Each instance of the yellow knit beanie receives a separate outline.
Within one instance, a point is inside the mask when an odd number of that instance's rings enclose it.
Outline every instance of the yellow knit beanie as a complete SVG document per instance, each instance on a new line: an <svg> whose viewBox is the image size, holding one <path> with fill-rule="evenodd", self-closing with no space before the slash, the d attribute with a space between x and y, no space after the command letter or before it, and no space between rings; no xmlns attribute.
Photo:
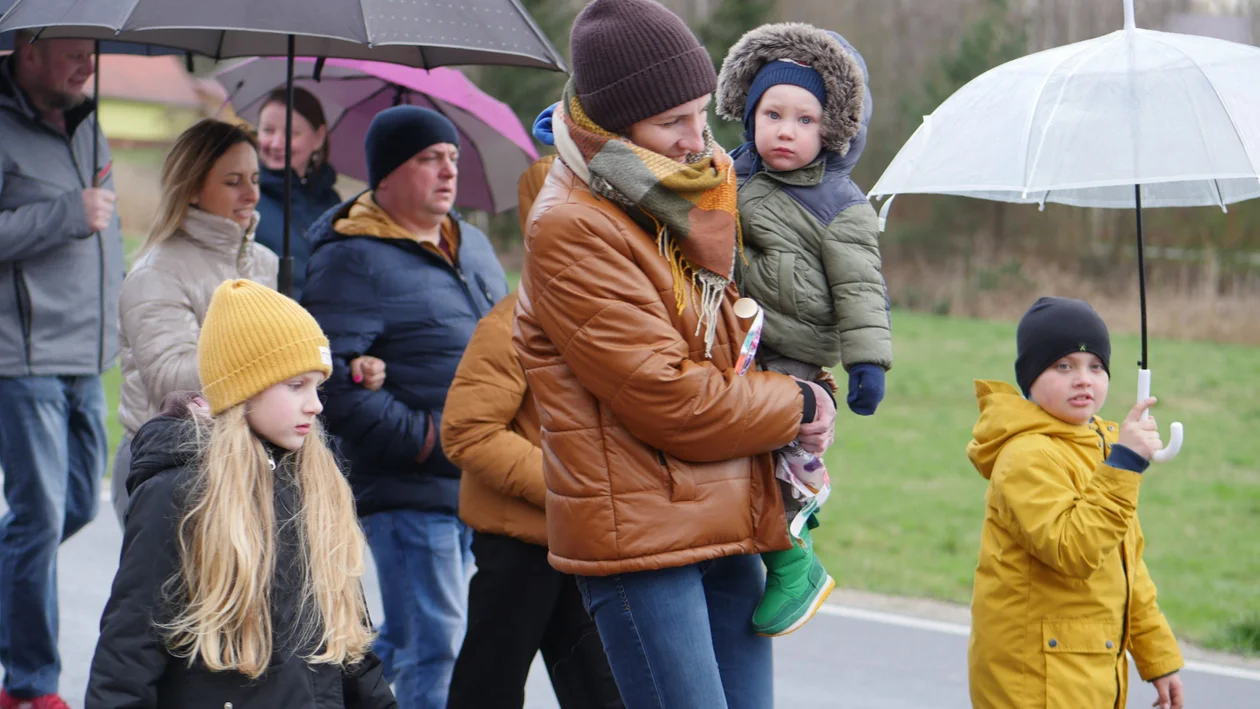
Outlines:
<svg viewBox="0 0 1260 709"><path fill-rule="evenodd" d="M314 318L295 301L270 288L245 279L227 280L216 288L202 325L198 345L198 367L204 395L213 415L244 402L276 384L308 372L319 371L328 377L332 368L329 342Z"/></svg>

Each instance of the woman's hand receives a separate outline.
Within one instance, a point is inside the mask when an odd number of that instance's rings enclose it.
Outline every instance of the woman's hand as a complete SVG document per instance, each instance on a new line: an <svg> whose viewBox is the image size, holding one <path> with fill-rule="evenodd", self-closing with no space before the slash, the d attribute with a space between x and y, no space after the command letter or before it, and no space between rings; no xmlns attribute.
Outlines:
<svg viewBox="0 0 1260 709"><path fill-rule="evenodd" d="M821 456L834 441L836 411L835 404L830 395L817 382L803 382L813 389L815 407L813 419L810 423L803 423L798 434L798 441L805 450L815 455Z"/></svg>

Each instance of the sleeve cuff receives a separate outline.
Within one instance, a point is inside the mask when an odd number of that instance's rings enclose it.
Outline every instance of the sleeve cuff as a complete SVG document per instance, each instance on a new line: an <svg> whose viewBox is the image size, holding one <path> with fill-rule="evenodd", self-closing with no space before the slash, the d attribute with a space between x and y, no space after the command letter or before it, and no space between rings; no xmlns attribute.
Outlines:
<svg viewBox="0 0 1260 709"><path fill-rule="evenodd" d="M1141 474L1149 467L1151 463L1128 447L1115 443L1111 448L1110 454L1106 461L1107 465L1119 469Z"/></svg>
<svg viewBox="0 0 1260 709"><path fill-rule="evenodd" d="M814 391L814 387L808 383L797 380L797 383L801 390L803 397L803 409L802 424L812 423L816 417L817 411L817 403Z"/></svg>

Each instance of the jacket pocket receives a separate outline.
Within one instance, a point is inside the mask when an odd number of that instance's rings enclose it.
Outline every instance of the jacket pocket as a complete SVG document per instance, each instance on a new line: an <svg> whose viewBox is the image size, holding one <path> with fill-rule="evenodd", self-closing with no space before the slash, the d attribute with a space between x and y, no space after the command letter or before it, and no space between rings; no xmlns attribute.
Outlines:
<svg viewBox="0 0 1260 709"><path fill-rule="evenodd" d="M668 479L670 488L670 502L687 502L696 500L696 487L693 477L687 472L680 469L676 466L671 468L663 451L656 450L658 460Z"/></svg>
<svg viewBox="0 0 1260 709"><path fill-rule="evenodd" d="M1045 664L1046 709L1062 709L1109 708L1115 705L1119 691L1119 678L1117 672L1121 632L1118 625L1104 622L1069 620L1042 621L1042 647Z"/></svg>
<svg viewBox="0 0 1260 709"><path fill-rule="evenodd" d="M795 254L783 252L778 254L777 264L778 270L778 287L779 301L777 310L784 315L795 316L799 313L796 299L795 276Z"/></svg>
<svg viewBox="0 0 1260 709"><path fill-rule="evenodd" d="M26 363L29 367L31 359L32 344L33 316L32 307L23 269L20 264L14 264L13 269L13 279L17 309L23 341L24 354Z"/></svg>

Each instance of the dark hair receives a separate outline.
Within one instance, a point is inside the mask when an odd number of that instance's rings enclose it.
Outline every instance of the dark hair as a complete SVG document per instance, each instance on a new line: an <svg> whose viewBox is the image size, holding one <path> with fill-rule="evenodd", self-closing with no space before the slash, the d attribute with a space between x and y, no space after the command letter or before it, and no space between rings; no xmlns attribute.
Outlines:
<svg viewBox="0 0 1260 709"><path fill-rule="evenodd" d="M328 125L325 113L319 100L309 91L303 88L295 86L293 90L294 94L294 112L304 118L315 130ZM328 159L330 147L328 133L308 166L308 170L314 170L322 166ZM286 88L277 88L271 92L260 106L260 110L276 102L284 108L287 104Z"/></svg>

